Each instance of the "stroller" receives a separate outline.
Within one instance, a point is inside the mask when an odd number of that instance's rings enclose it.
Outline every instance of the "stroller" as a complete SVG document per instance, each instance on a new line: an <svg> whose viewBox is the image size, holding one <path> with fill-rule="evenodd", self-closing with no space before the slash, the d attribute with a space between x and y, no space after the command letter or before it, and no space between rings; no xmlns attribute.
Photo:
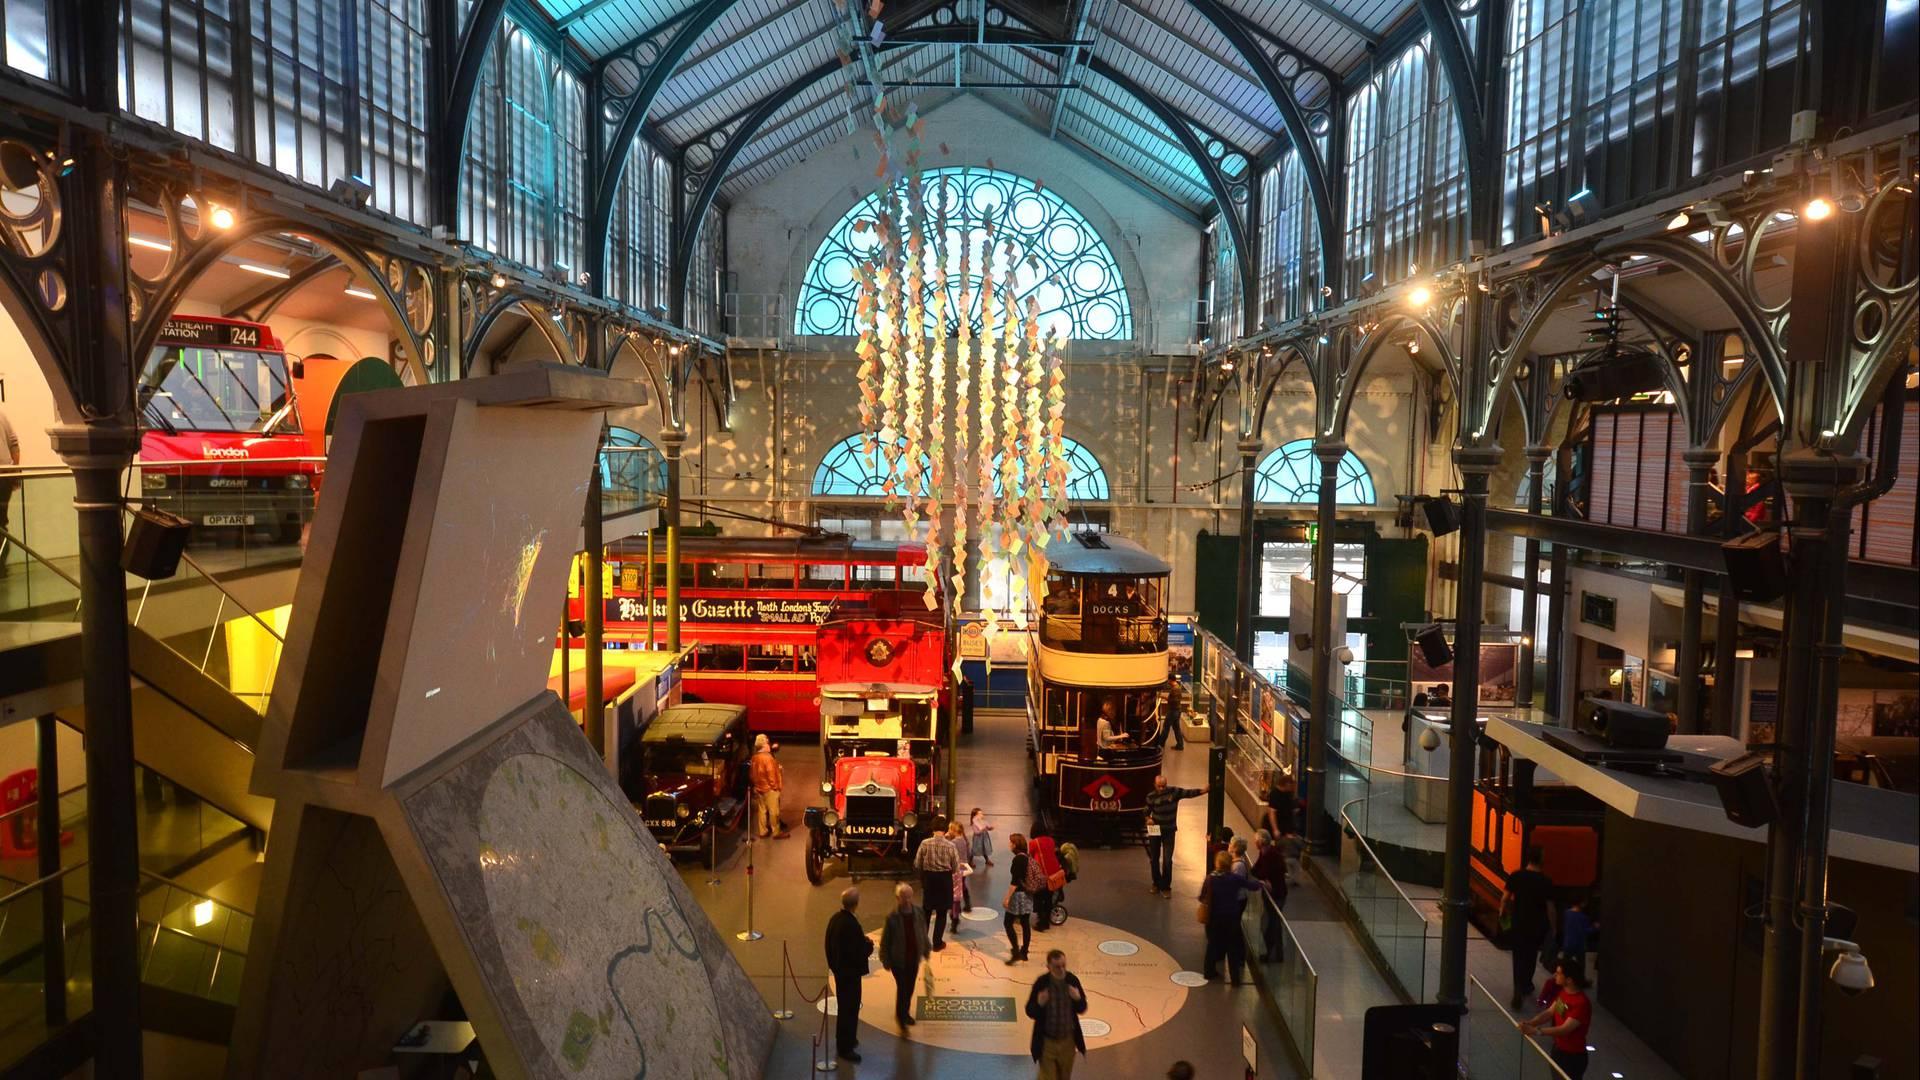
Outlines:
<svg viewBox="0 0 1920 1080"><path fill-rule="evenodd" d="M1078 859L1078 849L1073 843L1069 842L1060 845L1057 852L1058 861L1069 883L1077 879ZM1051 925L1058 926L1063 924L1069 916L1064 885L1062 888L1054 891L1053 903L1050 919Z"/></svg>

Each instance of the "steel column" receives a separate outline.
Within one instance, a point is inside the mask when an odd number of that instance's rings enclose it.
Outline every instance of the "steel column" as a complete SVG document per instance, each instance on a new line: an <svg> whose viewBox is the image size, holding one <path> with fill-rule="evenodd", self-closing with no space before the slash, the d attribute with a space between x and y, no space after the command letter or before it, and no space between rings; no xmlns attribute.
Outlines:
<svg viewBox="0 0 1920 1080"><path fill-rule="evenodd" d="M1532 707L1534 696L1533 673L1536 651L1542 645L1535 640L1539 597L1538 580L1540 545L1537 538L1529 537L1524 540L1524 580L1521 599L1522 633L1516 682L1516 703L1523 708ZM1531 444L1525 451L1528 466L1529 490L1527 513L1537 515L1543 512L1545 466L1553 452L1551 447Z"/></svg>
<svg viewBox="0 0 1920 1080"><path fill-rule="evenodd" d="M587 508L583 521L584 545L586 549L586 580L584 589L585 655L584 659L585 697L583 711L584 731L596 754L605 755L603 658L604 654L604 558L601 458L596 452L588 487Z"/></svg>
<svg viewBox="0 0 1920 1080"><path fill-rule="evenodd" d="M1497 447L1456 447L1453 457L1463 476L1464 489L1455 618L1453 700L1450 712L1450 752L1438 1002L1466 1005L1466 947L1471 905L1469 893L1469 856L1473 790L1475 782L1480 647L1487 529L1486 507L1490 475L1502 457Z"/></svg>
<svg viewBox="0 0 1920 1080"><path fill-rule="evenodd" d="M102 420L92 424L58 426L50 430L55 451L73 469L79 540L81 591L80 622L86 733L89 887L95 1067L99 1075L138 1080L143 1071L140 1008L138 905L139 864L134 785L134 751L125 574L120 565L123 544L120 478L139 446L139 432L132 426ZM127 364L125 351L116 356L95 356L94 364Z"/></svg>
<svg viewBox="0 0 1920 1080"><path fill-rule="evenodd" d="M51 713L36 716L37 754L37 875L46 879L59 872L61 860L57 718ZM41 889L42 920L41 931L45 1020L49 1032L55 1031L67 1023L65 932L65 882L54 880Z"/></svg>
<svg viewBox="0 0 1920 1080"><path fill-rule="evenodd" d="M1700 706L1701 686L1700 661L1704 614L1704 575L1699 569L1687 568L1683 572L1682 626L1674 673L1678 681L1679 730L1684 734L1704 731ZM1689 470L1687 528L1690 535L1702 535L1705 530L1710 489L1709 485L1711 470L1718 460L1718 451L1713 449L1689 449L1682 454Z"/></svg>
<svg viewBox="0 0 1920 1080"><path fill-rule="evenodd" d="M1327 744L1340 718L1334 668L1335 651L1345 643L1333 640L1333 588L1334 538L1339 467L1349 447L1342 441L1319 441L1314 448L1320 464L1315 543L1313 548L1314 596L1311 689L1310 728L1304 740L1307 757L1304 796L1307 807L1305 828L1308 845L1316 852L1330 851L1336 846L1334 823L1325 806Z"/></svg>
<svg viewBox="0 0 1920 1080"><path fill-rule="evenodd" d="M1254 535L1256 462L1263 444L1256 438L1239 442L1241 481L1235 636L1235 650L1240 659L1250 666L1252 662L1254 637L1252 624L1256 607L1258 564Z"/></svg>
<svg viewBox="0 0 1920 1080"><path fill-rule="evenodd" d="M665 456L667 469L666 514L666 600L667 648L677 654L681 648L680 590L681 460L686 434L682 431L670 429L662 433L659 441Z"/></svg>

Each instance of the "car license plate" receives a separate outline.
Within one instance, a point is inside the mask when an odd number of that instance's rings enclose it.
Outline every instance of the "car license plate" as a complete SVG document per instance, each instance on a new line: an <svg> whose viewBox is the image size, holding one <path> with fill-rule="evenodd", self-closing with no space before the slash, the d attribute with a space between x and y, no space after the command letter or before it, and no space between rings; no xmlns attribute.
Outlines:
<svg viewBox="0 0 1920 1080"><path fill-rule="evenodd" d="M255 522L254 514L210 514L203 517L202 523L207 526L252 526Z"/></svg>

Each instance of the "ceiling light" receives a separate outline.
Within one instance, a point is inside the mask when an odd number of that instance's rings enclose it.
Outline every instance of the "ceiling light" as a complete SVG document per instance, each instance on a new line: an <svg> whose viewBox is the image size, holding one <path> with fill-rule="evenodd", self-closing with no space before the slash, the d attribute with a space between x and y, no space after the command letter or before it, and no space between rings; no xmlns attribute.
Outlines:
<svg viewBox="0 0 1920 1080"><path fill-rule="evenodd" d="M170 244L164 241L158 240L135 234L130 234L128 238L129 243L134 246L162 252L168 252L172 250Z"/></svg>
<svg viewBox="0 0 1920 1080"><path fill-rule="evenodd" d="M1407 351L1409 355L1418 355L1420 352L1420 346L1418 340L1412 340L1408 342Z"/></svg>
<svg viewBox="0 0 1920 1080"><path fill-rule="evenodd" d="M378 298L376 294L368 290L350 284L343 290L346 295L367 300L377 300Z"/></svg>
<svg viewBox="0 0 1920 1080"><path fill-rule="evenodd" d="M231 229L235 224L237 219L235 213L230 208L215 204L211 206L209 221L216 229L225 230Z"/></svg>
<svg viewBox="0 0 1920 1080"><path fill-rule="evenodd" d="M1738 648L1734 651L1733 655L1735 659L1746 659L1750 660L1755 658L1755 650L1749 647L1747 648Z"/></svg>
<svg viewBox="0 0 1920 1080"><path fill-rule="evenodd" d="M1424 308L1430 305L1433 299L1433 294L1431 288L1423 284L1414 286L1408 295L1409 304L1416 308Z"/></svg>
<svg viewBox="0 0 1920 1080"><path fill-rule="evenodd" d="M212 900L201 900L194 904L191 909L192 922L195 927L206 926L213 920L214 912L214 904Z"/></svg>
<svg viewBox="0 0 1920 1080"><path fill-rule="evenodd" d="M1687 210L1678 211L1668 222L1665 228L1669 231L1678 231L1686 228L1691 223L1691 215Z"/></svg>
<svg viewBox="0 0 1920 1080"><path fill-rule="evenodd" d="M1810 200L1803 209L1802 215L1805 220L1811 222L1819 222L1827 219L1833 214L1835 207L1831 200L1823 196L1819 196Z"/></svg>
<svg viewBox="0 0 1920 1080"><path fill-rule="evenodd" d="M283 269L252 263L240 263L239 268L260 275L286 280L291 278L291 273Z"/></svg>
<svg viewBox="0 0 1920 1080"><path fill-rule="evenodd" d="M496 271L491 277L490 282L492 287L496 289L506 288L507 284L507 277L502 273Z"/></svg>

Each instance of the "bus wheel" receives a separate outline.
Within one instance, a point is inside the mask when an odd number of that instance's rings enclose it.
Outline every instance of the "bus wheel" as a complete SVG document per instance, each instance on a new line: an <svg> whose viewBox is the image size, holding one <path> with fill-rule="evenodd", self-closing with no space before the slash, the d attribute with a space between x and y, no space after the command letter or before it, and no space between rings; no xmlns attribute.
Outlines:
<svg viewBox="0 0 1920 1080"><path fill-rule="evenodd" d="M817 886L824 882L824 855L822 849L824 845L824 836L819 830L810 830L806 858L806 874L810 883Z"/></svg>

